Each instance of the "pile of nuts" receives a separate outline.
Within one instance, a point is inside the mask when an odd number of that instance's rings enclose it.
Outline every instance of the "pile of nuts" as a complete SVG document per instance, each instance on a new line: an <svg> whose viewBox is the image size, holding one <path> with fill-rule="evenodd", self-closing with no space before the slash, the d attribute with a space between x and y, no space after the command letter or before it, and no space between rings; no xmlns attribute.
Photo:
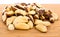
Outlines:
<svg viewBox="0 0 60 37"><path fill-rule="evenodd" d="M42 8L40 4L34 3L30 4L29 2L29 4L23 3L19 3L21 4L17 4L13 6L7 6L2 14L2 19L3 21L6 25L8 29L8 30L21 29L26 30L24 29L28 30L26 29L32 29L34 27L38 30L42 32L47 32L47 30L48 26L49 26L57 20L58 20L58 16L53 12L49 11L51 10L44 9L43 6Z"/></svg>

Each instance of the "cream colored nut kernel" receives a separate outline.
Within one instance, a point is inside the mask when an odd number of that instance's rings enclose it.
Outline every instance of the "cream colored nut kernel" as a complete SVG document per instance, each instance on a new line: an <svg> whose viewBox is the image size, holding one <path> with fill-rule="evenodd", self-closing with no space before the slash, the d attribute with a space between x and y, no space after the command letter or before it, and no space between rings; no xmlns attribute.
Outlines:
<svg viewBox="0 0 60 37"><path fill-rule="evenodd" d="M17 16L13 16L8 18L7 17L6 24L7 26L12 23L13 23L13 22L16 17Z"/></svg>
<svg viewBox="0 0 60 37"><path fill-rule="evenodd" d="M33 10L31 11L29 11L28 14L33 14L37 13Z"/></svg>
<svg viewBox="0 0 60 37"><path fill-rule="evenodd" d="M6 14L2 15L2 21L5 22L7 18Z"/></svg>
<svg viewBox="0 0 60 37"><path fill-rule="evenodd" d="M27 15L27 12L23 10L19 9L18 8L15 12L15 14L20 13L18 14Z"/></svg>
<svg viewBox="0 0 60 37"><path fill-rule="evenodd" d="M36 29L37 29L42 32L47 32L47 27L42 24L38 24L37 26L36 24Z"/></svg>
<svg viewBox="0 0 60 37"><path fill-rule="evenodd" d="M37 24L35 25L40 24L42 23L42 20L36 19L35 20L34 24Z"/></svg>
<svg viewBox="0 0 60 37"><path fill-rule="evenodd" d="M29 21L28 24L30 27L31 28L33 28L33 22L31 21Z"/></svg>
<svg viewBox="0 0 60 37"><path fill-rule="evenodd" d="M11 16L15 13L13 11L9 11L7 12L6 13L7 16Z"/></svg>
<svg viewBox="0 0 60 37"><path fill-rule="evenodd" d="M8 30L14 30L15 28L13 24L9 24L8 26Z"/></svg>
<svg viewBox="0 0 60 37"><path fill-rule="evenodd" d="M28 22L28 18L29 19L27 16L20 16L16 17L16 18L13 22L13 24L16 24L21 22L22 23Z"/></svg>
<svg viewBox="0 0 60 37"><path fill-rule="evenodd" d="M58 15L56 13L52 12L52 15L55 20L58 20Z"/></svg>
<svg viewBox="0 0 60 37"><path fill-rule="evenodd" d="M19 29L29 29L30 28L28 24L24 23L18 23L13 25L16 27L14 28Z"/></svg>
<svg viewBox="0 0 60 37"><path fill-rule="evenodd" d="M49 26L52 24L48 21L43 21L42 23L44 24L42 25Z"/></svg>

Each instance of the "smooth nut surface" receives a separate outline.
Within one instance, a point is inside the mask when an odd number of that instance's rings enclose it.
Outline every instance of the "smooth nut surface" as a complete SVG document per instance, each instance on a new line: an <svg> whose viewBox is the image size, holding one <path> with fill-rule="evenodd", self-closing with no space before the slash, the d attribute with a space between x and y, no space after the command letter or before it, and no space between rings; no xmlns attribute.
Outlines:
<svg viewBox="0 0 60 37"><path fill-rule="evenodd" d="M24 23L20 23L20 22L16 24L14 24L14 25L16 29L29 29L30 28L28 24Z"/></svg>
<svg viewBox="0 0 60 37"><path fill-rule="evenodd" d="M8 26L8 30L14 30L15 28L13 24L9 24Z"/></svg>
<svg viewBox="0 0 60 37"><path fill-rule="evenodd" d="M33 28L33 22L31 21L29 21L28 24L30 27L31 28Z"/></svg>
<svg viewBox="0 0 60 37"><path fill-rule="evenodd" d="M18 8L15 12L15 14L20 13L18 14L27 15L27 12L23 10L19 9Z"/></svg>
<svg viewBox="0 0 60 37"><path fill-rule="evenodd" d="M13 22L16 17L17 16L13 16L8 18L7 17L6 24L7 26L12 23L13 23Z"/></svg>
<svg viewBox="0 0 60 37"><path fill-rule="evenodd" d="M6 14L2 15L2 21L5 22L7 18Z"/></svg>
<svg viewBox="0 0 60 37"><path fill-rule="evenodd" d="M42 24L39 24L35 26L36 28L37 29L42 32L47 32L47 27Z"/></svg>

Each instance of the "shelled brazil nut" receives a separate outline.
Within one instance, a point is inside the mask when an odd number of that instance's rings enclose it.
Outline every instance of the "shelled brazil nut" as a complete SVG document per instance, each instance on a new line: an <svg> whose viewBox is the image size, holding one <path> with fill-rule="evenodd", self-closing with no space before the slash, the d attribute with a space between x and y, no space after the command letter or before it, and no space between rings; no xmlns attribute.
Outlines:
<svg viewBox="0 0 60 37"><path fill-rule="evenodd" d="M53 12L50 10L48 10L42 7L40 4L36 3L29 4L23 3L19 3L21 4L16 4L12 6L8 6L5 8L3 13L2 14L2 20L6 25L8 30L20 29L24 30L28 29L32 29L34 27L38 30L42 32L47 32L48 31L48 27L52 25L51 24L58 20L58 18L57 14Z"/></svg>

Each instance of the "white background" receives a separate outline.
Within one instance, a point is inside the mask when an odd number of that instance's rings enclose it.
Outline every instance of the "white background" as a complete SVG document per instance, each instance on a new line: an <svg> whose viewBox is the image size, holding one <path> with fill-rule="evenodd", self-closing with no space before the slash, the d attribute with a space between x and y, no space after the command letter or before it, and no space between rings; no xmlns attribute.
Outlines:
<svg viewBox="0 0 60 37"><path fill-rule="evenodd" d="M38 2L36 3L47 4L60 4L60 0L0 0L0 4L11 4L24 2L29 3Z"/></svg>

